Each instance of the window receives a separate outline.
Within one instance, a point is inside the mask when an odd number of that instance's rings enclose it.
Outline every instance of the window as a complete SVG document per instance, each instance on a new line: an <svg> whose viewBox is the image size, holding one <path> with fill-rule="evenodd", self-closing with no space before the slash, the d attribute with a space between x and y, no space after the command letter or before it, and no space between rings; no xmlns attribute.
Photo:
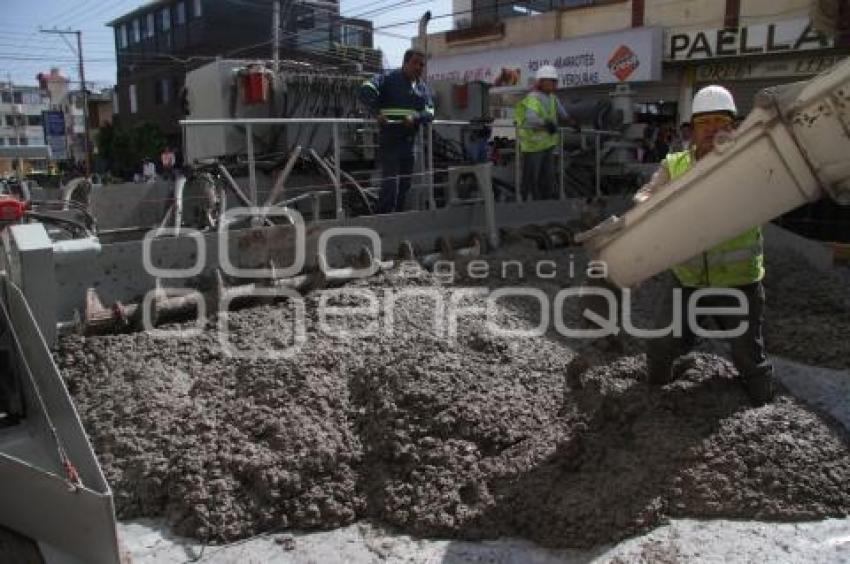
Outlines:
<svg viewBox="0 0 850 564"><path fill-rule="evenodd" d="M1 97L2 95L2 103L7 104L11 104L12 102L12 96L10 92L6 90L4 90L0 95Z"/></svg>
<svg viewBox="0 0 850 564"><path fill-rule="evenodd" d="M193 16L197 18L202 16L202 0L193 0Z"/></svg>
<svg viewBox="0 0 850 564"><path fill-rule="evenodd" d="M176 9L177 14L176 17L177 21L177 25L181 25L185 24L186 20L186 16L185 3L181 2L177 4Z"/></svg>
<svg viewBox="0 0 850 564"><path fill-rule="evenodd" d="M137 43L141 40L140 33L140 19L135 19L132 23L132 43Z"/></svg>
<svg viewBox="0 0 850 564"><path fill-rule="evenodd" d="M4 146L6 143L6 138L0 137L0 146Z"/></svg>
<svg viewBox="0 0 850 564"><path fill-rule="evenodd" d="M16 125L15 120L13 115L9 114L5 115L5 120L6 126L10 127L14 127Z"/></svg>
<svg viewBox="0 0 850 564"><path fill-rule="evenodd" d="M25 137L21 137L20 140L19 144L22 146L27 146L28 144L28 139Z"/></svg>
<svg viewBox="0 0 850 564"><path fill-rule="evenodd" d="M132 83L129 87L129 99L130 113L134 114L138 112L137 100L136 85Z"/></svg>
<svg viewBox="0 0 850 564"><path fill-rule="evenodd" d="M11 146L17 146L18 144L18 139L15 137L11 137L8 139L10 147Z"/></svg>
<svg viewBox="0 0 850 564"><path fill-rule="evenodd" d="M116 114L115 115L119 114L119 99L118 90L117 88L112 91L112 104L113 114Z"/></svg>
<svg viewBox="0 0 850 564"><path fill-rule="evenodd" d="M154 37L155 31L155 18L154 13L149 13L146 17L146 24L145 35L148 39Z"/></svg>
<svg viewBox="0 0 850 564"><path fill-rule="evenodd" d="M158 105L168 104L171 99L171 80L167 78L163 79L157 80L155 84L155 103Z"/></svg>
<svg viewBox="0 0 850 564"><path fill-rule="evenodd" d="M116 37L116 41L119 49L126 49L128 42L127 30L126 25L121 25L115 28Z"/></svg>
<svg viewBox="0 0 850 564"><path fill-rule="evenodd" d="M40 105L42 102L42 97L40 93L36 91L24 92L24 104L33 105Z"/></svg>
<svg viewBox="0 0 850 564"><path fill-rule="evenodd" d="M357 26L343 25L343 33L342 42L344 45L355 46L359 47L364 45L364 30Z"/></svg>
<svg viewBox="0 0 850 564"><path fill-rule="evenodd" d="M162 31L166 31L170 30L171 24L171 15L169 7L165 7L160 11L161 27Z"/></svg>
<svg viewBox="0 0 850 564"><path fill-rule="evenodd" d="M27 118L27 125L30 126L41 126L42 124L42 116L40 115L28 115Z"/></svg>
<svg viewBox="0 0 850 564"><path fill-rule="evenodd" d="M22 104L23 102L23 97L21 92L14 92L13 95L13 102L16 104Z"/></svg>
<svg viewBox="0 0 850 564"><path fill-rule="evenodd" d="M28 144L36 146L45 144L44 140L40 137L30 137L28 140Z"/></svg>

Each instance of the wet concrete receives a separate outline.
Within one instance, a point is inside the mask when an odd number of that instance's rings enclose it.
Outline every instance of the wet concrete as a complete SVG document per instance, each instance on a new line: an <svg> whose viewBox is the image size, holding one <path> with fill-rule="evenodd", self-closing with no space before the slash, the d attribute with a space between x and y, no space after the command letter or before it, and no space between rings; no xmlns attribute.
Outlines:
<svg viewBox="0 0 850 564"><path fill-rule="evenodd" d="M847 340L850 333L850 288L847 277L833 271L813 269L800 255L790 252L767 254L765 284L767 308L767 321L765 329L766 343L770 351L806 363L819 366L837 368L850 368Z"/></svg>
<svg viewBox="0 0 850 564"><path fill-rule="evenodd" d="M176 533L218 543L269 530L335 528L365 517L416 535L469 539L520 537L551 547L584 547L620 539L649 529L673 517L712 517L798 520L850 514L850 455L844 432L786 394L763 408L752 409L731 365L719 356L700 351L682 360L677 381L659 389L647 385L641 343L628 338L591 342L567 339L552 332L537 338L505 337L485 330L484 297L467 298L462 305L477 307L460 318L456 339L449 339L434 326L434 297L409 297L396 302L393 332L358 338L326 335L317 329L317 293L307 299L307 339L298 355L274 359L227 358L211 326L190 340L160 339L149 333L66 339L56 355L115 494L119 518L165 517ZM574 260L558 254L559 278L490 276L483 281L465 274L444 285L433 275L409 269L388 273L349 287L385 292L414 288L436 292L449 305L459 286L502 287L522 281L553 296L569 277L564 272ZM239 349L278 350L292 339L293 308L282 302L230 313L231 340ZM539 319L539 306L525 298L506 298L493 311L502 328L524 328ZM638 301L638 318L647 318L647 297ZM569 303L564 317L577 318L578 305ZM519 255L529 264L537 258L531 248ZM349 295L333 301L337 305L358 303ZM653 282L641 290L651 295Z"/></svg>

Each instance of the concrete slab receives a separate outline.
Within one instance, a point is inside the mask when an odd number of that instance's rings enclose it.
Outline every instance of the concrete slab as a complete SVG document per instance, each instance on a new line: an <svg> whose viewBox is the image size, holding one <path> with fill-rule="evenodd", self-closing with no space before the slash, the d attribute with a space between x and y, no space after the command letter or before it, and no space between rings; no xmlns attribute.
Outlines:
<svg viewBox="0 0 850 564"><path fill-rule="evenodd" d="M120 524L120 535L135 564L175 564L189 561L210 564L246 563L297 564L319 563L334 564L410 563L445 564L475 563L508 564L667 562L703 563L728 562L799 563L821 562L825 563L850 562L850 518L791 524L720 520L675 520L647 534L629 539L613 546L605 546L590 550L549 550L525 541L510 539L480 542L417 539L404 535L386 534L365 522L326 532L267 535L228 545L203 547L190 541L170 536L160 523L152 521L136 521Z"/></svg>

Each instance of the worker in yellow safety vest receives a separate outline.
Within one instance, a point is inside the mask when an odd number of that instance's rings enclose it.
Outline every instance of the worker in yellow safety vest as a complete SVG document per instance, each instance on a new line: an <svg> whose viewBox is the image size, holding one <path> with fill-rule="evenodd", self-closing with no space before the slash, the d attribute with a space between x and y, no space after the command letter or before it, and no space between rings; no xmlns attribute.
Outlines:
<svg viewBox="0 0 850 564"><path fill-rule="evenodd" d="M651 383L662 385L671 382L673 362L695 344L696 336L689 324L688 300L695 291L705 288L723 288L739 290L746 300L745 312L739 315L714 316L714 321L725 332L746 324L746 329L738 336L731 338L732 358L754 405L763 405L772 399L774 392L773 369L766 356L762 331L763 326L764 292L761 280L765 274L761 228L756 226L672 268L676 286L682 290L682 305L679 317L681 333L678 337L673 331L667 336L650 340L648 348L648 368ZM721 136L731 135L736 114L735 102L730 92L721 86L713 85L701 89L694 97L692 107L693 142L688 150L668 154L650 181L635 194L635 202L639 204L648 199L667 183L687 173L696 162L711 152ZM669 328L674 320L673 292L665 292L659 297L655 314L655 328ZM735 296L709 295L698 300L700 308L734 308L743 304ZM705 327L701 318L699 327ZM692 210L697 215L701 210Z"/></svg>
<svg viewBox="0 0 850 564"><path fill-rule="evenodd" d="M553 66L543 65L537 71L535 77L535 88L515 106L515 118L518 136L517 140L522 157L522 190L523 200L554 199L554 171L553 150L559 145L559 123L575 124L563 107L554 93L557 87L558 77L557 71Z"/></svg>

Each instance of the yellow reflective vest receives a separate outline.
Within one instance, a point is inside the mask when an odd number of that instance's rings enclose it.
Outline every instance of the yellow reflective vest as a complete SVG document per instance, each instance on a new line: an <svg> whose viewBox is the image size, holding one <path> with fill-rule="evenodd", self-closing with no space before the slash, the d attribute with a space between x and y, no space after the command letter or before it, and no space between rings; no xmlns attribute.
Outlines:
<svg viewBox="0 0 850 564"><path fill-rule="evenodd" d="M754 227L737 236L714 247L673 268L673 272L683 286L690 287L730 287L741 286L760 281L764 275L763 239L760 227ZM695 160L691 150L668 154L662 164L667 168L672 181L681 176L693 167Z"/></svg>
<svg viewBox="0 0 850 564"><path fill-rule="evenodd" d="M536 127L529 127L526 123L526 110L532 111L544 121L551 121L557 123L558 114L557 103L553 94L548 97L548 104L544 105L539 98L532 93L528 93L515 107L515 120L518 127L519 143L521 152L537 152L547 150L557 146L559 138L558 133L551 134L544 129Z"/></svg>

